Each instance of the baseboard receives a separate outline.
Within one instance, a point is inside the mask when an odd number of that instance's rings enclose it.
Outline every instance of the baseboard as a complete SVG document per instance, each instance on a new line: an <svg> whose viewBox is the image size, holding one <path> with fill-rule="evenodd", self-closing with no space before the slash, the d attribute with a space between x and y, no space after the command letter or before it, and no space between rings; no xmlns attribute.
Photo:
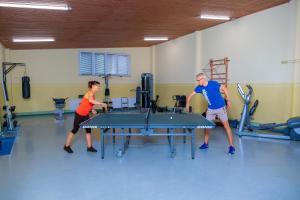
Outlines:
<svg viewBox="0 0 300 200"><path fill-rule="evenodd" d="M40 111L38 112L25 112L15 113L17 117L18 116L33 116L48 115L54 115L54 111ZM70 110L66 110L65 109L64 114L71 114L75 112Z"/></svg>

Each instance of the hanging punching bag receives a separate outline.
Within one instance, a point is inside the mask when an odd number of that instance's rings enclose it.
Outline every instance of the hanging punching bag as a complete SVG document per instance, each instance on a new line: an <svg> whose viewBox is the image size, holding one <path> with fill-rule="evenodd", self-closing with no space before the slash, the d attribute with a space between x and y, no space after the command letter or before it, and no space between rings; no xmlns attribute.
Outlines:
<svg viewBox="0 0 300 200"><path fill-rule="evenodd" d="M23 76L22 79L22 95L24 99L29 99L30 97L30 77L26 76Z"/></svg>

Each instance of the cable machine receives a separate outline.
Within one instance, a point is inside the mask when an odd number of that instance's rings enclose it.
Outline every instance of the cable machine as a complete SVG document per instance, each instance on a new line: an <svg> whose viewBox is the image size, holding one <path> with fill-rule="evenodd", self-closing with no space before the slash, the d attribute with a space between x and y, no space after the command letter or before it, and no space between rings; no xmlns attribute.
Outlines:
<svg viewBox="0 0 300 200"><path fill-rule="evenodd" d="M16 129L17 123L17 122L15 119L14 121L15 115L13 112L15 111L15 106L10 106L9 101L9 97L7 87L7 77L8 73L12 71L16 66L26 67L25 63L19 63L3 62L2 65L2 85L4 100L5 101L4 103L3 110L5 111L4 118L5 119L2 125L5 131L13 131L15 127ZM29 98L30 94L29 77L25 76L22 78L22 86L23 98ZM26 81L28 85L24 85L23 79L25 77L27 77Z"/></svg>

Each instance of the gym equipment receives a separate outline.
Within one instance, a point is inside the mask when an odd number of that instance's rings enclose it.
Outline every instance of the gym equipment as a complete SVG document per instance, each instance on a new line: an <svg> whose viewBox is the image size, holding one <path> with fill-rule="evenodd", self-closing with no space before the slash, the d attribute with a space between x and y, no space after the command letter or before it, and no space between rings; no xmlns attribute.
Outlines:
<svg viewBox="0 0 300 200"><path fill-rule="evenodd" d="M136 93L136 101L135 106L137 107L141 107L141 87L139 86L137 86L135 91Z"/></svg>
<svg viewBox="0 0 300 200"><path fill-rule="evenodd" d="M16 122L13 122L12 115L15 110L15 106L10 106L9 103L9 97L7 87L7 83L6 85L7 79L7 74L17 66L27 67L26 66L24 63L17 63L3 62L2 65L2 77L3 75L2 84L3 93L5 104L2 109L6 111L5 112L6 117L4 121L3 125L5 125L5 131L13 131L16 126Z"/></svg>
<svg viewBox="0 0 300 200"><path fill-rule="evenodd" d="M14 119L16 118L16 114L14 113L12 113L11 118ZM7 114L5 113L3 116L4 120L5 119L7 118Z"/></svg>
<svg viewBox="0 0 300 200"><path fill-rule="evenodd" d="M181 113L186 106L186 96L184 95L174 95L173 94L172 99L175 100L175 104L173 110L174 113L178 112Z"/></svg>
<svg viewBox="0 0 300 200"><path fill-rule="evenodd" d="M105 97L103 102L107 104L108 111L109 110L113 109L112 108L112 100L110 98L110 94L109 83L109 79L111 75L109 74L104 75L103 77L105 81Z"/></svg>
<svg viewBox="0 0 300 200"><path fill-rule="evenodd" d="M150 73L142 73L141 76L141 90L142 104L142 108L150 108L151 102L152 99L153 101L153 75Z"/></svg>
<svg viewBox="0 0 300 200"><path fill-rule="evenodd" d="M23 76L22 79L22 97L25 99L29 99L30 97L30 77L26 76Z"/></svg>
<svg viewBox="0 0 300 200"><path fill-rule="evenodd" d="M228 75L229 63L230 61L228 57L224 57L223 59L210 59L209 61L206 65L202 67L204 69L202 69L205 75L211 80L215 80L224 85L227 87L228 79Z"/></svg>
<svg viewBox="0 0 300 200"><path fill-rule="evenodd" d="M130 91L135 91L136 95L136 102L135 104L136 108L140 109L145 108L150 108L154 100L153 99L153 75L150 73L142 73L141 76L141 86L137 86L135 90L134 89Z"/></svg>
<svg viewBox="0 0 300 200"><path fill-rule="evenodd" d="M0 139L0 156L9 155L11 153L15 139L15 137L3 137L1 138Z"/></svg>
<svg viewBox="0 0 300 200"><path fill-rule="evenodd" d="M159 95L156 95L156 99L155 100L151 100L151 107L152 113L154 113L155 114L157 110L158 107L157 104L159 97Z"/></svg>
<svg viewBox="0 0 300 200"><path fill-rule="evenodd" d="M53 99L56 110L54 111L55 119L58 120L63 120L64 118L64 110L66 102L66 101L68 98L68 97L66 98L51 98Z"/></svg>
<svg viewBox="0 0 300 200"><path fill-rule="evenodd" d="M245 136L249 136L267 138L279 139L296 140L300 140L300 117L294 117L289 119L284 123L272 123L256 125L251 124L251 120L258 106L258 99L254 102L251 108L250 107L253 92L253 88L249 85L245 86L248 88L248 93L246 94L239 83L237 83L237 88L240 95L244 99L244 104L238 129L237 133L240 137Z"/></svg>
<svg viewBox="0 0 300 200"><path fill-rule="evenodd" d="M4 106L1 108L5 111L3 116L4 120L2 124L0 135L0 155L6 155L10 154L12 148L15 140L15 138L19 132L19 131L20 125L19 127L18 123L16 119L15 121L16 115L14 112L16 108L15 106L11 106L9 102L9 96L6 81L7 83L7 74L17 66L27 67L24 63L18 63L2 62L2 87L4 99ZM28 85L27 88L28 90Z"/></svg>

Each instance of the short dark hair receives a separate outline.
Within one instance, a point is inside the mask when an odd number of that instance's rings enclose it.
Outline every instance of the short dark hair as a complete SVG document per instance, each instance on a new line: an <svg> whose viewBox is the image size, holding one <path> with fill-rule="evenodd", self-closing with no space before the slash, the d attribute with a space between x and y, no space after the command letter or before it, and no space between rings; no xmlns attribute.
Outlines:
<svg viewBox="0 0 300 200"><path fill-rule="evenodd" d="M89 81L88 84L88 88L92 88L93 85L100 85L100 82L96 81Z"/></svg>

